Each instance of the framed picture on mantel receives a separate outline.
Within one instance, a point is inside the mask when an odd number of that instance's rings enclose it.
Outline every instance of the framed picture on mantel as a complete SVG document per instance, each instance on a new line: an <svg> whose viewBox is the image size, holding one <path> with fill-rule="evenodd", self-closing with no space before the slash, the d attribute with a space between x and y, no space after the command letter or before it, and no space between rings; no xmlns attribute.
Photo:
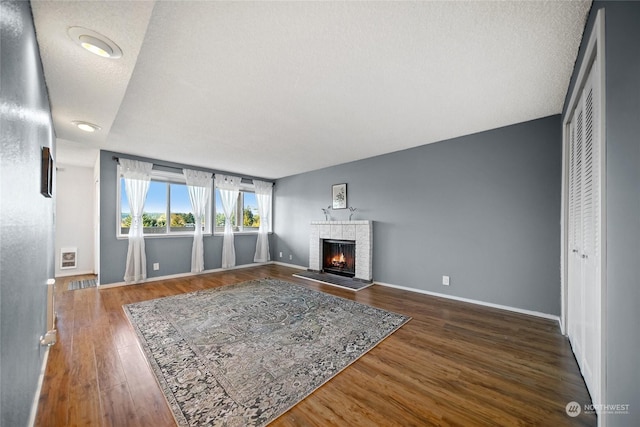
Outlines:
<svg viewBox="0 0 640 427"><path fill-rule="evenodd" d="M332 209L347 209L347 183L342 184L336 184L332 186Z"/></svg>

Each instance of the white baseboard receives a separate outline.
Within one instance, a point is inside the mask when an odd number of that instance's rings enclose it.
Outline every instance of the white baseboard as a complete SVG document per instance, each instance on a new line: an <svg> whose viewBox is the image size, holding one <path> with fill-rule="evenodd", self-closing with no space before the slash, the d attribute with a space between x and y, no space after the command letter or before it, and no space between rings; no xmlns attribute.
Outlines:
<svg viewBox="0 0 640 427"><path fill-rule="evenodd" d="M77 270L79 271L73 270L75 271L61 273L56 275L56 278L60 278L67 277L82 275L88 275L95 274L93 270Z"/></svg>
<svg viewBox="0 0 640 427"><path fill-rule="evenodd" d="M464 302L490 307L533 316L557 321L560 326L560 316L534 311L508 306L456 296L434 292L407 287L375 281L374 284L423 294Z"/></svg>
<svg viewBox="0 0 640 427"><path fill-rule="evenodd" d="M27 425L30 427L34 427L42 387L48 361L49 354L50 348L46 347L45 353L42 364L41 369L39 376L36 390L32 404L29 420Z"/></svg>
<svg viewBox="0 0 640 427"><path fill-rule="evenodd" d="M153 277L151 278L147 278L145 281L132 283L120 282L113 283L97 286L102 289L116 287L145 284L152 282L172 279L179 278L189 277L212 273L240 269L248 268L271 264L273 262L265 262L263 263L257 263L245 264L232 267L225 269L221 268L206 270L198 273L194 273L190 272L171 275Z"/></svg>
<svg viewBox="0 0 640 427"><path fill-rule="evenodd" d="M278 261L271 261L271 263L277 265L292 268L306 270L309 268L307 266L303 266L292 264L282 262Z"/></svg>
<svg viewBox="0 0 640 427"><path fill-rule="evenodd" d="M374 284L432 296L438 297L490 307L532 316L553 320L557 322L562 329L561 320L559 316L540 312L482 301L429 291L408 287L375 281ZM276 261L271 261L263 263L255 263L236 266L226 269L221 268L208 270L198 273L185 273L149 278L145 282L129 283L121 282L104 285L100 285L99 288L107 288L141 284L164 280L194 276L211 273L255 267L265 265L273 264L291 268L307 270L307 266L303 266Z"/></svg>

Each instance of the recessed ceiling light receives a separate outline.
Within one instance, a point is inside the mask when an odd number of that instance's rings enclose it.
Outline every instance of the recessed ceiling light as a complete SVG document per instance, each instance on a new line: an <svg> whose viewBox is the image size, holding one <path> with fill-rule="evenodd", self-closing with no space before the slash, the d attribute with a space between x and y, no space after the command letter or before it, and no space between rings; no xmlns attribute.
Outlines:
<svg viewBox="0 0 640 427"><path fill-rule="evenodd" d="M86 132L94 132L101 129L102 128L92 123L81 121L73 121L72 123L81 130L85 131Z"/></svg>
<svg viewBox="0 0 640 427"><path fill-rule="evenodd" d="M94 37L86 35L81 35L79 38L81 46L87 50L97 55L104 57L111 58L113 51L109 45Z"/></svg>
<svg viewBox="0 0 640 427"><path fill-rule="evenodd" d="M106 37L94 31L81 27L69 27L68 32L71 39L85 49L93 53L102 57L114 59L120 58L122 55L122 51L118 45Z"/></svg>

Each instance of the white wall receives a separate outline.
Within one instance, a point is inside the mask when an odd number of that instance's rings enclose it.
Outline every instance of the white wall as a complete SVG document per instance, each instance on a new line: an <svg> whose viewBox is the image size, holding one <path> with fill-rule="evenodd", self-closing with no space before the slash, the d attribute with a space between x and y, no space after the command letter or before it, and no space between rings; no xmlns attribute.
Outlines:
<svg viewBox="0 0 640 427"><path fill-rule="evenodd" d="M93 168L58 164L57 176L56 231L56 277L94 273L94 174ZM60 249L69 247L77 247L77 267L73 269L60 269Z"/></svg>

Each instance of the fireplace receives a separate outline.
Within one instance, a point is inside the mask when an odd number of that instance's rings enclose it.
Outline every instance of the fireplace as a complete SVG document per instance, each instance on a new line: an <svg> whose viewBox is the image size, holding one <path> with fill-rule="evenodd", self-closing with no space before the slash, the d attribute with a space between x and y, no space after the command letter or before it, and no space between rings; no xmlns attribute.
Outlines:
<svg viewBox="0 0 640 427"><path fill-rule="evenodd" d="M309 240L309 270L317 272L329 272L331 268L341 270L338 274L343 273L348 269L347 274L355 280L369 283L373 282L372 271L373 227L373 222L366 220L357 220L353 221L311 221ZM333 256L329 259L329 270L326 266L324 241L341 241L345 250L337 254L338 258L332 262ZM343 245L351 243L350 249L352 253ZM344 260L339 256L344 255ZM351 261L348 260L351 255Z"/></svg>
<svg viewBox="0 0 640 427"><path fill-rule="evenodd" d="M356 245L355 241L345 240L341 240L323 239L323 271L348 277L355 277L355 251Z"/></svg>

